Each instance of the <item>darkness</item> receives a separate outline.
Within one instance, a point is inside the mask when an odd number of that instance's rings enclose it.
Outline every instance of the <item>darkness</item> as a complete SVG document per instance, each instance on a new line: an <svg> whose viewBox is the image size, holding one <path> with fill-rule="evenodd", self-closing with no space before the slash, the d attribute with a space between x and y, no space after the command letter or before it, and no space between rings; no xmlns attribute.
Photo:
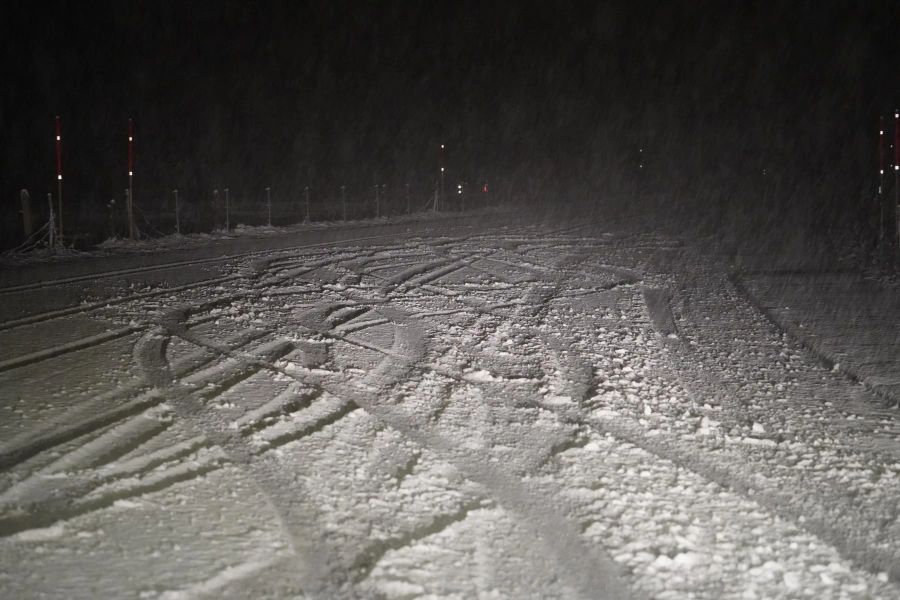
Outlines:
<svg viewBox="0 0 900 600"><path fill-rule="evenodd" d="M77 231L102 221L109 198L124 198L127 118L134 119L136 131L135 201L149 211L165 208L175 186L200 217L215 187L252 202L270 185L283 203L298 198L307 184L319 198L333 198L343 183L353 197L364 197L376 182L397 190L408 181L426 199L437 177L438 145L447 144L448 181L489 182L504 199L547 206L578 205L611 210L635 205L716 224L751 213L824 231L837 225L870 223L878 114L889 114L900 99L896 66L897 3L725 2L658 3L633 1L597 3L271 2L262 7L249 3L96 2L8 3L0 10L5 48L0 110L3 247L21 242L18 190L27 187L36 199L54 191L53 116L62 116L67 223Z"/></svg>

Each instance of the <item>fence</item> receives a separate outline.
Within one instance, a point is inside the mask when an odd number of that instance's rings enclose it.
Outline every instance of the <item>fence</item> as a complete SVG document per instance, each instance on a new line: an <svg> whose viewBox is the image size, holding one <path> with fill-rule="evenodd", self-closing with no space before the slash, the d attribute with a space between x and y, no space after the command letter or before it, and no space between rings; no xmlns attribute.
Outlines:
<svg viewBox="0 0 900 600"><path fill-rule="evenodd" d="M69 199L64 245L82 248L89 247L109 238L127 238L133 230L135 238L149 238L169 235L231 230L239 226L284 226L307 222L334 222L393 217L434 211L436 207L443 212L482 208L494 204L494 198L481 185L470 192L466 184L440 200L433 188L414 188L408 184L392 188L382 184L365 190L340 186L330 191L318 191L308 187L282 194L272 185L250 191L221 187L206 193L189 193L177 188L151 200L143 199L138 191L130 204L128 192L122 197L102 203L86 203L75 211L75 204ZM26 190L21 190L18 200L20 204L17 238L18 250L50 246L49 233L59 231L58 213L51 216L50 209L56 209L53 199L45 206L32 200Z"/></svg>

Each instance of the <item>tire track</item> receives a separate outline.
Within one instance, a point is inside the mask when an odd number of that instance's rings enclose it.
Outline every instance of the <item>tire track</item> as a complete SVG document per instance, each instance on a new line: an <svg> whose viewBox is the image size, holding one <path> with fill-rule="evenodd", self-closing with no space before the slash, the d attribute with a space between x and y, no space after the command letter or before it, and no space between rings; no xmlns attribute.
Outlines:
<svg viewBox="0 0 900 600"><path fill-rule="evenodd" d="M644 427L634 420L619 416L614 421L605 419L597 425L605 432L685 468L762 506L771 513L794 523L800 528L828 543L858 568L874 573L886 572L892 582L900 582L900 552L894 542L884 531L884 518L823 478L795 473L789 474L794 484L786 492L778 480L759 476L767 466L759 457L748 455L736 465L733 457L725 463L714 455L698 452L695 446L661 434L647 437ZM736 382L713 375L718 370L689 345L667 344L669 350L667 365L682 386L696 398L720 398L723 412L730 422L747 423L755 421L747 406L753 397ZM696 278L684 284L682 304L687 323L695 326L704 320L693 300ZM741 323L740 316L730 316L730 323ZM809 433L795 432L792 436L808 437ZM858 527L861 522L870 522L871 528ZM725 288L732 297L735 288ZM896 453L889 459L897 460Z"/></svg>
<svg viewBox="0 0 900 600"><path fill-rule="evenodd" d="M102 333L85 337L75 341L33 352L10 359L0 361L0 373L40 362L69 353L90 348L111 341L145 330L148 325L133 325L115 329Z"/></svg>
<svg viewBox="0 0 900 600"><path fill-rule="evenodd" d="M145 382L136 382L100 395L70 411L12 439L0 446L0 469L6 470L42 452L130 417L164 401L164 397ZM173 376L183 376L216 359L217 355L204 348L181 359L171 369ZM238 348L266 335L264 331L251 331L232 336L224 342L229 347ZM114 405L104 410L104 405Z"/></svg>
<svg viewBox="0 0 900 600"><path fill-rule="evenodd" d="M34 283L0 287L0 295L5 294L86 281L91 281L96 279L122 276L175 268L180 268L212 263L232 261L260 255L275 255L295 252L306 249L348 244L355 242L396 238L396 234L387 234L383 235L368 236L310 244L303 244L275 249L257 250L208 258L201 258L184 261L179 261L147 266L113 270L62 278L42 280Z"/></svg>

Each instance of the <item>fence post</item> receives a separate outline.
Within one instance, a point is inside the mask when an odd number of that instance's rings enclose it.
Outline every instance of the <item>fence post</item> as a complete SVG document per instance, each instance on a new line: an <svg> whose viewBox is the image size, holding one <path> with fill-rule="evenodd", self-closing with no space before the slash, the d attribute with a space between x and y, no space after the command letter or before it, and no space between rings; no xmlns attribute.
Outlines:
<svg viewBox="0 0 900 600"><path fill-rule="evenodd" d="M23 188L20 192L20 197L23 220L23 227L26 240L31 237L33 230L32 216L30 202L30 195L27 189Z"/></svg>
<svg viewBox="0 0 900 600"><path fill-rule="evenodd" d="M267 211L268 215L267 219L267 223L270 228L272 224L271 215L271 196L270 192L271 188L268 186L264 189L266 190L267 206Z"/></svg>
<svg viewBox="0 0 900 600"><path fill-rule="evenodd" d="M897 221L898 213L898 205L900 205L900 110L895 109L894 120L894 200L890 212L891 223L890 223L892 259L895 263L898 257L897 255L898 245L898 225Z"/></svg>
<svg viewBox="0 0 900 600"><path fill-rule="evenodd" d="M305 195L306 213L305 218L305 222L308 223L310 222L310 197L309 186L307 185L304 189Z"/></svg>
<svg viewBox="0 0 900 600"><path fill-rule="evenodd" d="M128 179L129 183L128 188L128 203L129 225L131 240L135 239L135 230L133 222L133 135L133 122L131 118L128 121Z"/></svg>
<svg viewBox="0 0 900 600"><path fill-rule="evenodd" d="M895 129L894 136L894 155L893 159L894 181L893 200L879 185L880 229L881 254L883 262L892 265L897 261L898 239L897 208L898 200L898 174L900 174L900 148L896 148L900 140L900 111L895 111L894 120ZM883 124L879 134L883 135Z"/></svg>
<svg viewBox="0 0 900 600"><path fill-rule="evenodd" d="M444 153L445 145L441 143L440 148L439 162L440 166L440 187L435 206L435 213L441 208L444 203L444 175L445 171L444 160Z"/></svg>
<svg viewBox="0 0 900 600"><path fill-rule="evenodd" d="M219 194L218 189L213 189L213 199L212 203L213 211L213 229L214 231L219 228L220 222L219 220L221 215L219 211L220 210L219 201Z"/></svg>
<svg viewBox="0 0 900 600"><path fill-rule="evenodd" d="M48 192L47 197L49 208L49 247L52 254L55 250L55 218L53 207L52 194Z"/></svg>
<svg viewBox="0 0 900 600"><path fill-rule="evenodd" d="M62 183L61 154L61 121L59 116L56 116L55 122L56 132L56 152L58 195L59 212L58 216L59 220L59 236L61 239L63 232L63 206ZM50 247L53 247L52 242Z"/></svg>
<svg viewBox="0 0 900 600"><path fill-rule="evenodd" d="M128 223L129 231L129 238L132 240L136 239L135 236L136 233L134 225L133 214L133 205L130 188L126 188L125 192L126 200L126 206Z"/></svg>
<svg viewBox="0 0 900 600"><path fill-rule="evenodd" d="M225 198L225 226L226 232L230 231L230 209L229 192L229 188L226 187L224 190Z"/></svg>
<svg viewBox="0 0 900 600"><path fill-rule="evenodd" d="M343 221L347 221L347 215L346 194L345 185L341 185L340 189L341 193L342 208L343 214Z"/></svg>
<svg viewBox="0 0 900 600"><path fill-rule="evenodd" d="M178 188L173 189L175 207L176 227L176 233L180 235L180 207L179 203Z"/></svg>
<svg viewBox="0 0 900 600"><path fill-rule="evenodd" d="M117 237L117 234L115 222L115 200L113 197L108 204L109 214L109 238L111 239Z"/></svg>

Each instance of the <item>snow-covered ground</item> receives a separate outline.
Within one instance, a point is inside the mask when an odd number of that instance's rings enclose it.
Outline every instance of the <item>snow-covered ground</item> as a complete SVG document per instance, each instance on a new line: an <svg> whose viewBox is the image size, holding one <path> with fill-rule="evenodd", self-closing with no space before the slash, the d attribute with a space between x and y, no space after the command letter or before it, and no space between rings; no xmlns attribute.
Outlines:
<svg viewBox="0 0 900 600"><path fill-rule="evenodd" d="M900 453L897 412L863 385L828 367L774 326L730 280L720 260L662 235L609 230L601 222L572 225L448 229L443 236L412 234L302 249L281 249L160 271L158 267L0 291L0 417L0 597L539 598L900 598Z"/></svg>

